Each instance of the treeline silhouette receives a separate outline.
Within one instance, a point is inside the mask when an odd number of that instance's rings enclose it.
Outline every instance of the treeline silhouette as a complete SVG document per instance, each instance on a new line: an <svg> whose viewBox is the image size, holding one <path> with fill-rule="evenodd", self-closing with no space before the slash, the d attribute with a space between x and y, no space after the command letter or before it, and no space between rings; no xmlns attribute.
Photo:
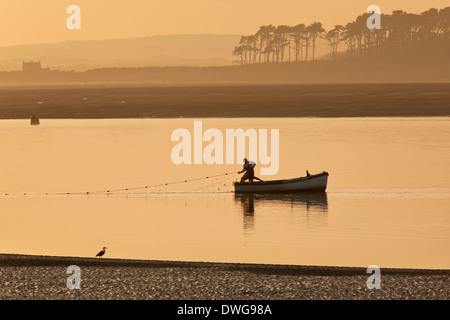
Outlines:
<svg viewBox="0 0 450 320"><path fill-rule="evenodd" d="M381 14L381 29L369 29L366 22L372 13L365 13L345 25L336 25L333 29L326 31L323 27L321 22L315 22L307 26L302 23L294 26L280 25L276 27L272 25L261 26L254 35L242 36L239 43L233 50L233 54L241 58L237 62L241 65L268 63L274 63L308 61L315 60L316 43L318 39L326 39L330 52L325 58L330 59L349 58L380 54L388 52L393 48L402 48L410 44L418 44L437 39L450 39L450 6L440 10L433 8L418 14L414 14L399 10L394 11L390 14ZM341 45L346 45L346 50L338 50Z"/></svg>

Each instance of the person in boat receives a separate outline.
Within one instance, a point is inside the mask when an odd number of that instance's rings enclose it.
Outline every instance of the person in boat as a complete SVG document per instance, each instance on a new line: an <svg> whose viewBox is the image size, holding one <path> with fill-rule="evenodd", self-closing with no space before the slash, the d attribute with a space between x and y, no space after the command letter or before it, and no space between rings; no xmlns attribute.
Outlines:
<svg viewBox="0 0 450 320"><path fill-rule="evenodd" d="M306 171L307 177L310 177L310 174L308 170Z"/></svg>
<svg viewBox="0 0 450 320"><path fill-rule="evenodd" d="M248 161L245 157L244 159L244 163L243 168L242 170L238 172L239 174L245 172L240 181L240 183L243 183L245 180L249 180L250 183L253 183L253 180L256 179L262 182L264 180L262 180L254 175L254 168L256 165L256 163L252 161Z"/></svg>

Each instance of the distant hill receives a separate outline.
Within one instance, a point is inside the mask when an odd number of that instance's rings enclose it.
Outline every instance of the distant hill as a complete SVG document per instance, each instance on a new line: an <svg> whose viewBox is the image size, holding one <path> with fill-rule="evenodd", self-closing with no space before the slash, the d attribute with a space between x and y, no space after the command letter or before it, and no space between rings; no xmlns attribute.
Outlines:
<svg viewBox="0 0 450 320"><path fill-rule="evenodd" d="M201 35L160 35L129 39L120 39L80 41L68 41L56 43L21 45L5 47L0 47L0 71L12 71L21 70L22 60L41 60L43 66L65 71L69 70L82 71L95 68L118 67L167 66L220 66L231 65L235 58L232 54L232 50L235 44L240 39L240 35L214 35L205 34Z"/></svg>
<svg viewBox="0 0 450 320"><path fill-rule="evenodd" d="M245 65L205 66L174 66L114 67L96 68L80 72L55 71L29 72L0 72L0 86L55 85L84 85L88 84L149 85L216 84L287 84L350 83L388 83L435 82L450 83L450 39L433 39L419 43L413 43L378 54L332 60L322 60L310 61L254 64Z"/></svg>

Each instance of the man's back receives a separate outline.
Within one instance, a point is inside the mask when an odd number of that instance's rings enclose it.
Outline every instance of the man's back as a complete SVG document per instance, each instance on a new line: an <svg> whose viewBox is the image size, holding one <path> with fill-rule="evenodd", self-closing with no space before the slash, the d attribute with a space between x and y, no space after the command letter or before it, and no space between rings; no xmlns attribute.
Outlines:
<svg viewBox="0 0 450 320"><path fill-rule="evenodd" d="M249 171L253 170L253 169L256 164L256 163L252 161L248 161L248 163L245 163L243 166L243 171Z"/></svg>

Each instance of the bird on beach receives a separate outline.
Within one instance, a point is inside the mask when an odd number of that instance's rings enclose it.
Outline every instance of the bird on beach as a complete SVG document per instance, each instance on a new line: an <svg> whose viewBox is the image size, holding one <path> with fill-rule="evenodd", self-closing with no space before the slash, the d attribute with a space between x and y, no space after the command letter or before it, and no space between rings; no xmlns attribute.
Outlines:
<svg viewBox="0 0 450 320"><path fill-rule="evenodd" d="M105 250L108 248L104 247L103 246L103 250L98 253L95 257L101 257L105 254Z"/></svg>

